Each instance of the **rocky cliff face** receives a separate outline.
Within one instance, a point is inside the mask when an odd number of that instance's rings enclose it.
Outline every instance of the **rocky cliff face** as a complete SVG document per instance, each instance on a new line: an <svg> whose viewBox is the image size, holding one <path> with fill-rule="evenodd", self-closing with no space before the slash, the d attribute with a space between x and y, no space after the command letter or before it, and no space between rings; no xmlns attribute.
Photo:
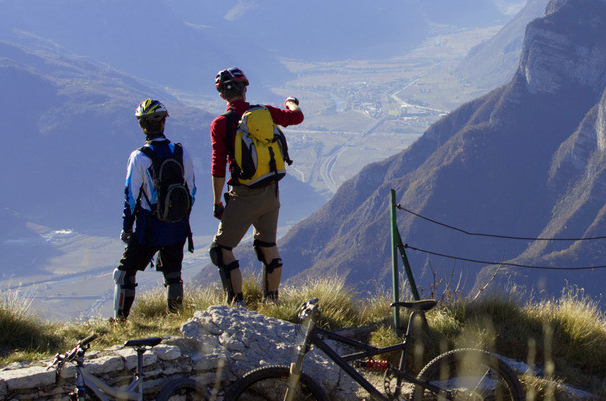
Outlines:
<svg viewBox="0 0 606 401"><path fill-rule="evenodd" d="M570 1L553 1L548 4L548 13L546 17L531 22L527 27L525 41L520 64L520 68L527 82L527 87L530 93L558 93L568 86L578 85L592 88L599 92L604 88L605 80L604 68L606 56L606 43L600 40L596 40L595 36L604 26L604 16L600 14L605 4L599 1L593 2Z"/></svg>
<svg viewBox="0 0 606 401"><path fill-rule="evenodd" d="M281 246L286 275L333 272L346 275L350 283L362 286L370 280L387 281L390 276L391 251L389 233L389 190L395 188L399 203L414 212L470 232L510 236L575 238L606 233L604 201L604 120L606 76L605 49L606 1L567 0L549 2L545 17L534 20L527 27L518 70L509 83L461 107L436 123L410 148L382 162L368 166L360 174L343 185L328 204L288 233ZM400 212L398 216L398 226L404 242L422 249L457 257L482 261L508 261L543 267L567 268L606 265L600 241L526 241L466 235ZM502 283L514 281L549 290L557 295L566 283L577 285L595 293L601 291L591 270L555 270L510 268L501 270ZM435 257L427 253L408 251L417 283L424 288L431 286L434 271L461 273L463 284L480 286L487 280L493 269L479 264Z"/></svg>
<svg viewBox="0 0 606 401"><path fill-rule="evenodd" d="M456 72L461 79L473 82L476 86L485 88L489 90L501 86L511 79L518 67L521 49L523 44L526 26L531 21L536 18L543 17L548 0L529 0L523 8L492 38L474 47L456 68Z"/></svg>

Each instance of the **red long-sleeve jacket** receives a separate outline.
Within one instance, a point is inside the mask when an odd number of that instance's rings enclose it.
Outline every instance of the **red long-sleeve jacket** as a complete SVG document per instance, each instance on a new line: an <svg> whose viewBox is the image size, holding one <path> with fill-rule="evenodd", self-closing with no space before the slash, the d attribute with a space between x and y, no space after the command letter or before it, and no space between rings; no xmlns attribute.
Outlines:
<svg viewBox="0 0 606 401"><path fill-rule="evenodd" d="M229 158L228 153L226 135L226 125L228 121L224 115L220 115L213 120L211 124L210 129L212 148L212 159L211 174L216 177L225 177L226 173L226 166ZM267 105L266 106L270 113L275 124L285 127L292 125L300 124L305 119L301 110L296 111L281 109ZM242 100L237 100L227 105L227 112L232 108L240 117L250 108L250 104ZM237 122L233 122L234 126L231 131L235 136ZM229 160L230 166L230 172L232 160ZM232 143L234 142L232 137Z"/></svg>

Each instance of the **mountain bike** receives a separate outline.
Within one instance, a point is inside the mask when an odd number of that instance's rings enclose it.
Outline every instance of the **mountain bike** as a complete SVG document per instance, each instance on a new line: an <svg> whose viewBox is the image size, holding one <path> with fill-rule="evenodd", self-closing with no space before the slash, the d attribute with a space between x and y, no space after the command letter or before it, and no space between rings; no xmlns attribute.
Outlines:
<svg viewBox="0 0 606 401"><path fill-rule="evenodd" d="M406 371L406 359L408 346L412 340L413 319L434 307L437 303L434 299L392 303L392 307L405 307L411 311L405 336L402 342L393 346L378 347L317 327L316 323L321 314L317 298L303 304L298 315L302 322L300 326L302 338L297 348L297 358L290 366L272 365L257 368L247 373L230 387L225 397L225 401L290 401L309 400L328 401L329 397L321 386L301 369L304 356L310 349L312 345L319 349L349 376L370 394L371 399L377 401L420 400L515 401L525 401L525 395L522 386L515 373L498 355L476 349L457 349L441 354L429 362L416 377ZM384 369L383 383L384 392L380 392L357 369L370 366ZM400 352L399 365L395 367L386 362L375 361L370 358L380 354L395 352ZM330 344L328 340L345 345L353 352L341 356Z"/></svg>
<svg viewBox="0 0 606 401"><path fill-rule="evenodd" d="M144 388L143 355L146 351L161 343L162 338L156 337L134 340L129 340L124 343L124 347L131 347L137 352L137 367L132 381L127 386L112 387L99 378L87 371L85 364L85 353L90 347L90 343L97 338L98 334L93 334L77 342L76 347L62 355L58 353L47 369L55 368L58 377L66 362L74 364L76 368L76 381L74 391L69 394L70 399L79 401L88 400L95 400L108 401L112 399L142 401ZM156 399L157 401L178 400L194 400L205 401L210 399L207 390L193 379L185 378L178 378L174 379L168 379L164 382Z"/></svg>

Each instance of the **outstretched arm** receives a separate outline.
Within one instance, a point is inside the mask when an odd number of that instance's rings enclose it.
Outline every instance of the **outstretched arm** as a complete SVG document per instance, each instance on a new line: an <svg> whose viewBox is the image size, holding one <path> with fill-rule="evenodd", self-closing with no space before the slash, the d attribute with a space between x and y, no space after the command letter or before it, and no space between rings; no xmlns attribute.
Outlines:
<svg viewBox="0 0 606 401"><path fill-rule="evenodd" d="M222 177L212 176L213 195L214 197L214 204L218 204L222 202L222 193L225 181L225 177Z"/></svg>
<svg viewBox="0 0 606 401"><path fill-rule="evenodd" d="M290 97L285 100L284 105L285 109L276 108L268 105L266 106L270 112L273 120L275 124L285 127L292 125L296 125L302 123L304 118L303 113L299 106L299 102L295 97Z"/></svg>

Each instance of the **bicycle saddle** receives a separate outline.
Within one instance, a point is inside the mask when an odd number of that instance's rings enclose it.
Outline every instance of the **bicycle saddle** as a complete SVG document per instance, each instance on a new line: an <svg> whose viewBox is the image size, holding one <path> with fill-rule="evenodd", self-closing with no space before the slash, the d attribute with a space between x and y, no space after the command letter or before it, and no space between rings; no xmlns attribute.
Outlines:
<svg viewBox="0 0 606 401"><path fill-rule="evenodd" d="M390 304L391 307L400 306L410 309L414 311L427 311L431 309L438 304L435 299L427 299L425 300L411 301L407 301L395 302Z"/></svg>
<svg viewBox="0 0 606 401"><path fill-rule="evenodd" d="M131 346L135 347L140 346L148 346L152 347L162 342L162 338L160 337L152 337L148 338L135 340L129 340L124 343L124 346Z"/></svg>

